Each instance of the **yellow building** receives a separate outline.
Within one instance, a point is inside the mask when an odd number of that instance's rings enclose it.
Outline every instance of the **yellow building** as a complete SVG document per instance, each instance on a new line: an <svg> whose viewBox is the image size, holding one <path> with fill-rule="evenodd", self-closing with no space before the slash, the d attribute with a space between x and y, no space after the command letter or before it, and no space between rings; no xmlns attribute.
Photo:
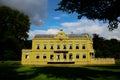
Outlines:
<svg viewBox="0 0 120 80"><path fill-rule="evenodd" d="M71 65L83 65L100 64L114 64L115 62L116 61L112 58L95 58L95 55L93 47L93 43L92 39L87 33L85 34L76 34L70 33L72 34L65 34L61 28L60 32L57 32L59 33L55 35L51 34L41 34L35 35L34 39L32 41L32 49L23 49L22 52L22 57L21 64L26 65L53 65L57 64L66 65L64 64Z"/></svg>

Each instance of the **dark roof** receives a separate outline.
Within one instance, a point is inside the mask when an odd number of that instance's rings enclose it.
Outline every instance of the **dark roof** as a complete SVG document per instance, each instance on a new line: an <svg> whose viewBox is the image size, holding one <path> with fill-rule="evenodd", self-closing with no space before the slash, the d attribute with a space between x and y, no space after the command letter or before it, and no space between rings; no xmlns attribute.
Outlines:
<svg viewBox="0 0 120 80"><path fill-rule="evenodd" d="M71 38L86 38L88 37L84 34L68 34L68 37Z"/></svg>
<svg viewBox="0 0 120 80"><path fill-rule="evenodd" d="M52 34L37 34L37 36L36 34L34 38L54 38L54 35Z"/></svg>
<svg viewBox="0 0 120 80"><path fill-rule="evenodd" d="M34 39L35 38L54 38L55 34L39 34L35 35ZM88 37L84 34L67 34L68 38L86 38Z"/></svg>

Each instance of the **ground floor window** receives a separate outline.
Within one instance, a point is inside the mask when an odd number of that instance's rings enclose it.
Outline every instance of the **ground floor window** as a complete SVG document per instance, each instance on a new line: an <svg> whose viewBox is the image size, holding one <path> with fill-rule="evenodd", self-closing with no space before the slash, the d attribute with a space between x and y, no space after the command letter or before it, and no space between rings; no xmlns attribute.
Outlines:
<svg viewBox="0 0 120 80"><path fill-rule="evenodd" d="M76 59L79 59L79 54L76 54Z"/></svg>
<svg viewBox="0 0 120 80"><path fill-rule="evenodd" d="M25 59L28 59L29 58L29 54L27 52L25 55Z"/></svg>
<svg viewBox="0 0 120 80"><path fill-rule="evenodd" d="M60 60L60 54L57 54L56 57L57 60Z"/></svg>
<svg viewBox="0 0 120 80"><path fill-rule="evenodd" d="M85 59L86 58L86 54L83 54L83 58Z"/></svg>
<svg viewBox="0 0 120 80"><path fill-rule="evenodd" d="M52 59L53 61L53 57L54 57L52 53L50 56L51 61Z"/></svg>
<svg viewBox="0 0 120 80"><path fill-rule="evenodd" d="M63 59L66 60L66 54L64 52L63 57Z"/></svg>
<svg viewBox="0 0 120 80"><path fill-rule="evenodd" d="M69 57L70 60L73 59L73 56L70 52Z"/></svg>
<svg viewBox="0 0 120 80"><path fill-rule="evenodd" d="M40 55L39 57L39 54L36 54L36 59L39 59Z"/></svg>
<svg viewBox="0 0 120 80"><path fill-rule="evenodd" d="M43 54L43 59L46 59L46 54Z"/></svg>

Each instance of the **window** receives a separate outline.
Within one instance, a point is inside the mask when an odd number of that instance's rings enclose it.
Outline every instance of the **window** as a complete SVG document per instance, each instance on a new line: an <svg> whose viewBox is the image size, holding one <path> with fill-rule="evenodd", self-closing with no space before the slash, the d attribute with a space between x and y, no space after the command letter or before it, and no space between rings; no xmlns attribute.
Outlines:
<svg viewBox="0 0 120 80"><path fill-rule="evenodd" d="M94 58L94 54L95 53L91 52L90 53L91 58Z"/></svg>
<svg viewBox="0 0 120 80"><path fill-rule="evenodd" d="M60 54L57 54L56 57L57 60L60 60Z"/></svg>
<svg viewBox="0 0 120 80"><path fill-rule="evenodd" d="M39 54L36 54L36 59L39 59L40 55L39 57Z"/></svg>
<svg viewBox="0 0 120 80"><path fill-rule="evenodd" d="M72 44L70 44L69 47L69 49L72 49Z"/></svg>
<svg viewBox="0 0 120 80"><path fill-rule="evenodd" d="M79 54L76 54L76 59L79 59Z"/></svg>
<svg viewBox="0 0 120 80"><path fill-rule="evenodd" d="M46 54L43 54L43 59L46 59Z"/></svg>
<svg viewBox="0 0 120 80"><path fill-rule="evenodd" d="M66 54L64 52L63 57L63 59L66 60Z"/></svg>
<svg viewBox="0 0 120 80"><path fill-rule="evenodd" d="M57 48L58 49L60 49L60 45L58 43Z"/></svg>
<svg viewBox="0 0 120 80"><path fill-rule="evenodd" d="M53 44L50 44L50 49L53 49Z"/></svg>
<svg viewBox="0 0 120 80"><path fill-rule="evenodd" d="M52 53L50 56L51 61L52 59L53 61L53 57L54 57Z"/></svg>
<svg viewBox="0 0 120 80"><path fill-rule="evenodd" d="M90 54L90 56L93 56L94 55L91 51Z"/></svg>
<svg viewBox="0 0 120 80"><path fill-rule="evenodd" d="M46 49L46 44L44 44L44 49Z"/></svg>
<svg viewBox="0 0 120 80"><path fill-rule="evenodd" d="M86 54L83 54L83 58L85 59L86 58Z"/></svg>
<svg viewBox="0 0 120 80"><path fill-rule="evenodd" d="M41 45L37 44L36 45L36 49L40 49L39 45L40 46Z"/></svg>
<svg viewBox="0 0 120 80"><path fill-rule="evenodd" d="M69 54L69 58L70 60L74 58L73 57L72 54Z"/></svg>
<svg viewBox="0 0 120 80"><path fill-rule="evenodd" d="M63 49L66 49L66 44L64 44L63 47Z"/></svg>
<svg viewBox="0 0 120 80"><path fill-rule="evenodd" d="M76 44L76 49L79 49L79 44Z"/></svg>
<svg viewBox="0 0 120 80"><path fill-rule="evenodd" d="M25 59L28 59L29 58L29 54L27 52L25 55Z"/></svg>
<svg viewBox="0 0 120 80"><path fill-rule="evenodd" d="M85 44L82 44L82 49L85 49L86 48Z"/></svg>

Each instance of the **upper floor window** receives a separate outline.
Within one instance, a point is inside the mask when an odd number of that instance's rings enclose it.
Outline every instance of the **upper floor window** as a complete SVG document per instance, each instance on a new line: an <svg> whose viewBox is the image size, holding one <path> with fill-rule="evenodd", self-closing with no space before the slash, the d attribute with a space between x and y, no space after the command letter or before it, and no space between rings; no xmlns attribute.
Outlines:
<svg viewBox="0 0 120 80"><path fill-rule="evenodd" d="M39 57L39 54L36 54L36 59L39 59L40 55Z"/></svg>
<svg viewBox="0 0 120 80"><path fill-rule="evenodd" d="M36 44L36 49L40 49L40 45L38 44Z"/></svg>
<svg viewBox="0 0 120 80"><path fill-rule="evenodd" d="M79 44L76 44L76 49L79 49Z"/></svg>
<svg viewBox="0 0 120 80"><path fill-rule="evenodd" d="M66 44L64 44L63 47L63 49L66 49Z"/></svg>
<svg viewBox="0 0 120 80"><path fill-rule="evenodd" d="M72 49L72 44L70 44L69 47L69 49Z"/></svg>
<svg viewBox="0 0 120 80"><path fill-rule="evenodd" d="M63 57L63 59L66 60L66 54L64 52Z"/></svg>
<svg viewBox="0 0 120 80"><path fill-rule="evenodd" d="M45 43L43 47L45 48L43 49L47 49L47 45Z"/></svg>
<svg viewBox="0 0 120 80"><path fill-rule="evenodd" d="M82 49L86 49L86 45L84 44L82 44Z"/></svg>
<svg viewBox="0 0 120 80"><path fill-rule="evenodd" d="M50 44L50 49L53 49L53 44Z"/></svg>
<svg viewBox="0 0 120 80"><path fill-rule="evenodd" d="M60 45L58 43L57 48L58 49L60 49Z"/></svg>

